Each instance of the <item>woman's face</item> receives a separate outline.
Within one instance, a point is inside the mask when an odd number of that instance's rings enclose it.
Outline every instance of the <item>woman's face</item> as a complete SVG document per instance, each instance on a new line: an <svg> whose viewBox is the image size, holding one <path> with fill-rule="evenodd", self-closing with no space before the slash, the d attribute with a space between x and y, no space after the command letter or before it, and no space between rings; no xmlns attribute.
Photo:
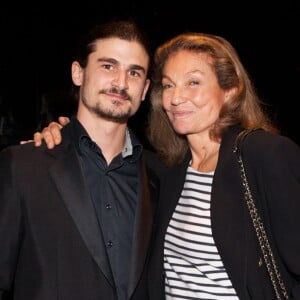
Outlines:
<svg viewBox="0 0 300 300"><path fill-rule="evenodd" d="M218 117L221 108L226 98L227 92L221 89L217 81L217 79L210 64L211 58L206 54L183 50L180 51L170 56L167 60L163 69L162 86L163 86L162 99L163 106L176 132L180 134L187 135L198 134L204 132L208 132Z"/></svg>

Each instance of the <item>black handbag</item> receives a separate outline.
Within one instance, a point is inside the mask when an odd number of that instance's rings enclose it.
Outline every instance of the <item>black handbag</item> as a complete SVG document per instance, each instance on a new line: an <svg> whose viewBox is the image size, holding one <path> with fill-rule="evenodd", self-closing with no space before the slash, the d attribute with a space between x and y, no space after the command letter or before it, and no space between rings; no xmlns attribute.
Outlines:
<svg viewBox="0 0 300 300"><path fill-rule="evenodd" d="M253 129L251 130L245 130L240 133L237 137L235 141L233 151L237 156L242 182L244 189L244 195L245 199L256 234L262 253L273 288L277 299L289 299L289 297L279 269L274 257L264 225L257 208L251 192L244 166L243 158L242 153L242 143L246 137L251 133L258 129Z"/></svg>

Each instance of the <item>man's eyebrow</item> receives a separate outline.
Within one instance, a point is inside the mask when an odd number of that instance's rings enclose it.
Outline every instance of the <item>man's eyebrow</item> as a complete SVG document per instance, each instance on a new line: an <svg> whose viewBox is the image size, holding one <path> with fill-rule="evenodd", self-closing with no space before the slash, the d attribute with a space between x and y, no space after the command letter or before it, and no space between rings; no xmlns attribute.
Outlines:
<svg viewBox="0 0 300 300"><path fill-rule="evenodd" d="M133 64L131 64L129 69L139 70L143 72L143 73L147 73L146 72L145 68L139 65Z"/></svg>
<svg viewBox="0 0 300 300"><path fill-rule="evenodd" d="M105 62L117 65L120 64L119 61L113 58L109 57L102 57L97 59L98 62ZM132 64L128 66L128 69L131 70L138 70L144 72L142 73L146 73L146 72L145 68L139 65L135 64Z"/></svg>
<svg viewBox="0 0 300 300"><path fill-rule="evenodd" d="M116 59L107 57L101 57L103 58L98 58L97 61L100 62L106 62L114 64L119 64L119 63Z"/></svg>

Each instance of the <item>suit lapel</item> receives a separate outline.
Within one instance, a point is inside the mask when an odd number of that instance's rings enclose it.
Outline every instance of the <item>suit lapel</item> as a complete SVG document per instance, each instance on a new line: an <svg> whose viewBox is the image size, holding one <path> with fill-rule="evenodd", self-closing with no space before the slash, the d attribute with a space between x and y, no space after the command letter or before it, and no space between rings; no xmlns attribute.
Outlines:
<svg viewBox="0 0 300 300"><path fill-rule="evenodd" d="M113 283L113 279L101 231L97 218L95 210L84 180L77 155L73 147L69 145L68 149L53 165L50 170L50 173L57 187L76 226L92 256L105 276L112 285ZM51 154L56 150L55 148Z"/></svg>
<svg viewBox="0 0 300 300"><path fill-rule="evenodd" d="M150 179L150 171L146 169L144 159L141 159L140 166L140 183L139 198L136 212L133 241L132 250L132 256L131 269L130 273L128 291L129 297L131 296L134 290L137 285L144 267L149 247L149 244L152 232L153 226L154 213L158 196L158 179L154 175Z"/></svg>

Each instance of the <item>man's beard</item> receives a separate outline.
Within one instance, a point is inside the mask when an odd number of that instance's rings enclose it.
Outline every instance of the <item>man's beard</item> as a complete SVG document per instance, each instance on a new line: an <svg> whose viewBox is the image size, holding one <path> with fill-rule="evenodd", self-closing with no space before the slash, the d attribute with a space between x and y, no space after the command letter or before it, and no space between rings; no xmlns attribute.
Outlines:
<svg viewBox="0 0 300 300"><path fill-rule="evenodd" d="M107 108L101 107L101 103L97 103L93 106L90 105L87 100L83 95L82 98L82 102L85 107L91 112L101 118L115 122L122 123L127 122L129 117L131 116L131 109L129 108L128 107L127 111L121 111L117 108L123 104L121 102L117 100L113 100L112 103L115 106L112 108ZM131 101L131 97L125 92L119 91L114 90L109 91L113 93L119 94L124 97L127 101ZM106 95L106 91L103 90L99 92Z"/></svg>

